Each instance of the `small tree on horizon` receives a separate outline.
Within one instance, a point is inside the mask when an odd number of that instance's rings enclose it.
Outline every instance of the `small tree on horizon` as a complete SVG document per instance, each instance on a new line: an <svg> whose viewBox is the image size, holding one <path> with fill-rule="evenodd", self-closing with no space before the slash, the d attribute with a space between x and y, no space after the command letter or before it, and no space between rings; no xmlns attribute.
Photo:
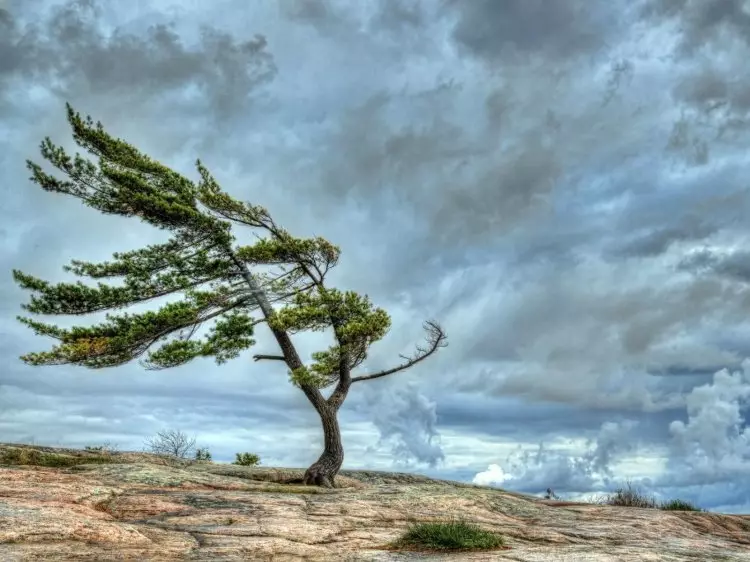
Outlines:
<svg viewBox="0 0 750 562"><path fill-rule="evenodd" d="M78 365L93 369L119 366L147 354L141 364L148 369L164 369L182 365L198 357L212 357L220 365L254 344L254 326L265 322L279 346L280 354L256 354L253 359L285 362L291 382L300 388L322 419L324 452L305 472L304 483L332 487L344 457L337 414L353 383L379 378L405 370L447 345L445 333L436 322L426 322L427 345L393 368L367 375L353 376L353 371L365 361L370 346L384 337L390 328L390 318L384 309L374 307L367 296L326 287L325 276L338 262L340 249L323 238L296 238L275 223L265 208L236 200L223 191L199 159L196 163L201 180L196 184L105 132L102 123L83 118L66 103L68 119L76 142L99 158L98 166L77 153L73 158L47 137L41 144L42 156L70 179L61 180L44 172L40 166L27 160L33 181L47 191L70 195L102 213L136 217L173 235L168 242L113 255L113 261L96 263L74 260L64 270L93 279L123 279L123 285L68 283L53 284L14 269L13 277L21 287L33 292L30 303L22 307L35 314L76 315L120 309L166 295L183 294L184 299L141 314L107 314L105 323L68 329L22 317L17 318L37 333L59 341L50 351L25 354L21 359L31 365ZM331 328L336 342L329 349L314 353L310 365L302 361L290 336L305 330L321 331ZM256 227L267 235L251 245L236 245L232 226ZM205 337L196 337L196 331L208 321L214 321ZM252 273L252 266L271 266L270 273ZM320 389L334 385L334 389L326 399Z"/></svg>
<svg viewBox="0 0 750 562"><path fill-rule="evenodd" d="M164 430L157 433L157 436L146 441L145 445L151 453L159 455L166 455L185 460L195 447L196 437L190 438L183 432L176 430Z"/></svg>

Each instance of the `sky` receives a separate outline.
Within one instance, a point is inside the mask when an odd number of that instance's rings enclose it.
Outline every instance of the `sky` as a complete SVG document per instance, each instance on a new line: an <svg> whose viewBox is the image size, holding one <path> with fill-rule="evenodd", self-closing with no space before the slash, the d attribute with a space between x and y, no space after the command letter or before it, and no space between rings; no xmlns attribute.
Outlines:
<svg viewBox="0 0 750 562"><path fill-rule="evenodd" d="M38 145L45 136L75 153L64 102L158 160L196 181L198 157L232 196L267 207L277 222L297 236L324 236L343 250L338 267L328 276L332 287L364 293L393 316L390 334L374 346L361 374L391 367L421 342L423 320L437 319L448 334L449 347L408 371L353 386L340 412L346 469L402 471L541 494L550 486L561 498L588 499L629 483L660 499L681 498L716 512L750 513L750 210L746 149L750 124L750 2L738 0L502 0L374 0L354 2L327 0L101 1L4 0L0 6L0 313L0 441L79 447L109 443L121 450L136 450L163 428L184 431L210 450L215 461L231 462L236 452L253 452L268 466L307 467L321 454L323 433L316 413L277 362L252 362L252 353L277 353L268 330L258 327L255 347L221 367L206 358L169 371L147 372L136 363L97 371L72 366L29 367L17 356L53 345L15 320L29 296L11 280L14 268L50 281L72 280L62 267L72 259L94 261L164 240L164 233L134 219L101 215L73 198L45 192L30 181L25 159L44 164ZM301 334L293 339L304 357L331 344L326 334ZM94 321L86 318L53 318L65 327ZM234 231L240 240L252 240L252 231Z"/></svg>

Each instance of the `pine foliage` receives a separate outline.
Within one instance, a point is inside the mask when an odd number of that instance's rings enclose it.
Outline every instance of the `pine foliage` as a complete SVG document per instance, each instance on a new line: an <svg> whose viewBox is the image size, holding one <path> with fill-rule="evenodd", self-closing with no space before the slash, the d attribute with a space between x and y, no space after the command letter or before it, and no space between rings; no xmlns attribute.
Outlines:
<svg viewBox="0 0 750 562"><path fill-rule="evenodd" d="M314 353L312 363L289 371L293 384L326 387L365 361L370 345L384 337L390 326L390 316L364 296L325 287L325 276L338 262L340 249L323 238L298 239L276 225L266 209L234 199L222 189L199 160L196 164L200 180L195 183L106 132L101 123L83 118L67 104L67 113L76 143L97 158L96 162L77 154L72 157L48 138L41 143L41 155L66 178L61 179L45 172L39 164L28 161L32 181L45 190L72 196L101 213L135 217L171 234L167 242L113 255L111 260L99 264L74 259L63 269L96 284L62 282L54 284L14 269L14 281L31 292L30 302L22 307L29 313L48 315L83 315L107 310L105 322L65 329L24 316L18 319L39 334L58 340L51 350L25 354L20 358L31 365L75 364L91 368L115 367L140 357L145 368L160 369L182 365L198 357L213 357L219 365L254 345L254 326L267 321L271 329L291 333L332 328L337 342L327 350ZM445 335L436 323L427 323L430 345L404 364L387 372L358 378L364 380L404 369L444 346ZM127 307L169 295L179 295L182 299L139 314L121 312ZM252 227L266 235L251 245L237 245L232 227ZM253 266L267 266L271 272L251 273ZM198 328L211 323L205 336L197 337Z"/></svg>

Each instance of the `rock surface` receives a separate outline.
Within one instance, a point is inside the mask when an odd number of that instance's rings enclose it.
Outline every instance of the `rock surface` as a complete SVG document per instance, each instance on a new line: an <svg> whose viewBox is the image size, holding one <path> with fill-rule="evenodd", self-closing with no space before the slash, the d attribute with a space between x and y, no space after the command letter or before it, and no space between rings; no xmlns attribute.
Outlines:
<svg viewBox="0 0 750 562"><path fill-rule="evenodd" d="M281 469L172 461L142 453L100 453L44 447L0 444L0 561L63 560L79 561L142 560L372 561L417 560L559 562L588 561L750 561L750 516L679 512L550 501L491 488L430 479L418 475L363 471L341 471L335 489L321 489L293 483L302 478L305 469ZM505 537L506 550L441 553L391 551L387 545L405 532L410 521L442 521L459 517ZM62 466L34 466L28 462Z"/></svg>

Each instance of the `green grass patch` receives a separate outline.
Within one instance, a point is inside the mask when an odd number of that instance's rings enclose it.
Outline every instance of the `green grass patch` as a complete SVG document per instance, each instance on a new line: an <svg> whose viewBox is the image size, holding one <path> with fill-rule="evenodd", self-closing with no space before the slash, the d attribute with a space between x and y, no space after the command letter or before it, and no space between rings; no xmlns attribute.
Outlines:
<svg viewBox="0 0 750 562"><path fill-rule="evenodd" d="M678 499L674 499L665 502L661 504L660 509L664 510L679 511L693 511L700 512L705 511L702 509L694 505L689 502Z"/></svg>
<svg viewBox="0 0 750 562"><path fill-rule="evenodd" d="M389 546L397 549L414 550L451 551L496 549L504 546L504 541L502 537L494 533L482 529L478 526L461 520L453 520L445 522L428 522L412 523L406 533Z"/></svg>

